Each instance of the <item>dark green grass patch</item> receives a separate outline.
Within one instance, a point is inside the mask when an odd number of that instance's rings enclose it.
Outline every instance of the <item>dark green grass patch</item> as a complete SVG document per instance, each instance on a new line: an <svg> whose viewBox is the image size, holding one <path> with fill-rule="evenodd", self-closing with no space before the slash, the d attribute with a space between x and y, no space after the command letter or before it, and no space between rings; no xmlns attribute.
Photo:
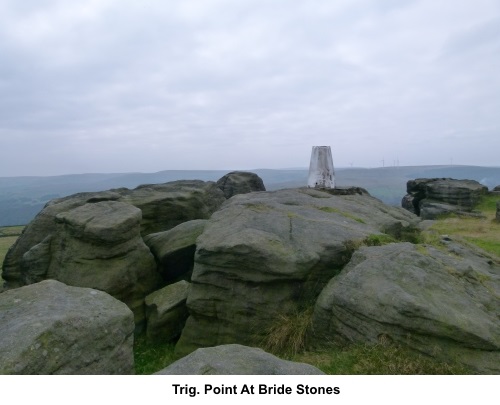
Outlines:
<svg viewBox="0 0 500 405"><path fill-rule="evenodd" d="M359 344L344 346L334 346L327 350L300 354L294 357L294 361L309 363L317 367L327 374L338 375L444 375L471 374L470 370L460 365L450 364L419 354L408 349L394 344L382 344L370 345Z"/></svg>
<svg viewBox="0 0 500 405"><path fill-rule="evenodd" d="M148 341L145 334L140 335L135 337L134 346L135 371L137 375L148 375L160 371L178 359L174 354L175 343L152 343Z"/></svg>

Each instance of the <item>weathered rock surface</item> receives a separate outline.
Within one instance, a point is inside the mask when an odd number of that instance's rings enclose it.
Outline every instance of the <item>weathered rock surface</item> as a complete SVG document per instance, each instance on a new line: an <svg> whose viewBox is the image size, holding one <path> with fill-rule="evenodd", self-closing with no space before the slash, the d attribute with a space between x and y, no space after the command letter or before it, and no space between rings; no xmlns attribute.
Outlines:
<svg viewBox="0 0 500 405"><path fill-rule="evenodd" d="M6 280L9 288L14 288L25 284L28 280L23 280L22 269L22 260L24 254L37 245L44 242L46 243L55 232L57 226L55 220L56 215L62 212L69 211L77 207L88 203L100 201L116 201L121 195L112 191L107 192L87 193L81 193L65 198L50 201L40 213L24 229L21 235L11 247L8 252L3 263L2 279ZM43 260L41 254L36 254L38 260ZM30 261L35 260L34 258L26 258ZM35 250L43 249L43 247L39 247ZM40 281L39 277L33 281Z"/></svg>
<svg viewBox="0 0 500 405"><path fill-rule="evenodd" d="M436 219L444 215L450 214L454 214L458 216L464 217L477 218L484 218L484 215L478 212L470 211L467 207L465 210L460 206L438 202L430 200L422 200L420 203L420 217L424 220L429 220Z"/></svg>
<svg viewBox="0 0 500 405"><path fill-rule="evenodd" d="M220 346L200 349L170 365L156 374L169 375L322 375L324 373L315 367L307 364L282 360L260 349L234 344Z"/></svg>
<svg viewBox="0 0 500 405"><path fill-rule="evenodd" d="M50 265L51 255L50 249L51 245L52 235L49 235L41 242L35 245L23 255L21 263L21 275L24 284L30 284L39 282L45 279Z"/></svg>
<svg viewBox="0 0 500 405"><path fill-rule="evenodd" d="M237 194L243 194L255 191L266 191L263 181L259 176L250 172L234 171L227 174L217 181L217 185L223 192L226 199L228 199Z"/></svg>
<svg viewBox="0 0 500 405"><path fill-rule="evenodd" d="M376 343L382 336L443 360L462 363L484 373L500 373L500 266L489 259L481 256L458 244L449 241L448 251L442 251L430 246L405 243L393 244L377 247L362 247L353 256L351 261L338 276L332 279L322 292L317 301L314 314L313 328L318 342L345 340L353 342Z"/></svg>
<svg viewBox="0 0 500 405"><path fill-rule="evenodd" d="M293 313L316 298L323 287L348 261L356 245L370 235L385 232L397 236L417 223L419 219L401 208L387 206L375 198L363 195L334 196L317 190L304 188L238 195L229 200L211 217L197 243L191 289L187 302L190 315L176 348L178 354L185 354L197 348L237 342L242 344L253 345L260 342L268 329L280 315Z"/></svg>
<svg viewBox="0 0 500 405"><path fill-rule="evenodd" d="M460 213L470 212L481 197L488 192L488 188L473 180L459 180L447 178L438 178L426 179L418 179L407 181L407 195L402 199L402 207L420 216L424 219L435 219L437 216L451 212Z"/></svg>
<svg viewBox="0 0 500 405"><path fill-rule="evenodd" d="M116 201L100 201L79 206L57 214L54 219L54 226L51 225L51 234L23 254L21 261L21 284L30 284L46 279L55 279L68 285L93 288L105 291L128 305L134 313L138 324L144 321L144 297L163 284L157 270L154 258L140 236L141 210L131 205Z"/></svg>
<svg viewBox="0 0 500 405"><path fill-rule="evenodd" d="M189 314L187 309L186 302L190 286L187 281L179 281L181 282L169 285L148 295L145 300L146 307L147 329L146 331L148 339L154 342L170 342L179 337Z"/></svg>
<svg viewBox="0 0 500 405"><path fill-rule="evenodd" d="M369 192L365 189L361 187L351 186L336 186L335 188L327 189L319 189L332 195L365 195L370 196Z"/></svg>
<svg viewBox="0 0 500 405"><path fill-rule="evenodd" d="M191 220L183 223L167 231L163 232L150 234L144 237L145 244L149 247L155 258L158 265L158 271L166 282L171 283L181 279L190 280L194 264L194 256L196 248L196 240L203 231L205 227L207 220Z"/></svg>
<svg viewBox="0 0 500 405"><path fill-rule="evenodd" d="M47 280L0 294L0 323L2 330L0 337L0 374L134 374L133 341L134 322L132 312L122 303L103 292L85 288L70 287L53 280Z"/></svg>
<svg viewBox="0 0 500 405"><path fill-rule="evenodd" d="M161 278L157 272L155 260L140 236L141 210L129 204L113 201L104 201L92 204L86 204L69 211L61 213L56 216L57 227L51 243L50 254L50 262L45 278L58 280L68 285L93 288L104 291L128 305L134 313L137 325L145 320L144 307L144 298L162 284Z"/></svg>
<svg viewBox="0 0 500 405"><path fill-rule="evenodd" d="M140 208L142 212L141 235L146 235L168 230L184 222L195 219L208 219L214 211L216 211L225 200L223 193L214 182L206 182L198 180L183 180L161 184L140 186L124 195L120 200Z"/></svg>
<svg viewBox="0 0 500 405"><path fill-rule="evenodd" d="M4 261L2 276L10 289L31 282L22 276L22 263L23 255L35 246L51 238L55 233L57 228L56 215L87 204L93 204L101 202L112 201L127 203L138 208L142 211L141 232L143 236L151 233L165 231L172 228L185 221L196 219L207 219L225 200L223 193L214 182L206 182L195 180L187 180L155 185L146 185L130 190L125 188L93 193L81 193L63 198L50 201L46 206L26 228L22 234L8 252ZM36 260L42 260L43 255L36 253ZM42 250L47 247L42 245L35 250ZM40 278L33 273L36 277L33 282ZM27 258L28 262L35 258Z"/></svg>

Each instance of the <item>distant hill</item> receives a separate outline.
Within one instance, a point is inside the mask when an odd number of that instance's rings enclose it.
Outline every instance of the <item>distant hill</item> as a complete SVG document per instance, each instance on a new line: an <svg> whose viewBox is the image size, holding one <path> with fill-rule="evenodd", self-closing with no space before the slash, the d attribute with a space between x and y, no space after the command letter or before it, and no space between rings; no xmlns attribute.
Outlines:
<svg viewBox="0 0 500 405"><path fill-rule="evenodd" d="M119 173L97 174L78 174L44 177L0 177L0 226L21 225L28 224L49 200L85 191L100 191L119 187L134 188L142 184L162 183L176 180L193 179L208 181L216 181L231 170L192 170L168 170L155 173ZM339 186L353 185L365 188L374 196L391 205L400 205L402 197L406 194L406 182L411 179L418 178L449 177L459 179L471 179L479 181L490 189L500 184L500 167L456 166L409 166L405 167L390 167L369 169L361 168L336 168L336 181ZM259 169L251 170L262 178L267 190L306 186L307 182L308 170L304 169Z"/></svg>

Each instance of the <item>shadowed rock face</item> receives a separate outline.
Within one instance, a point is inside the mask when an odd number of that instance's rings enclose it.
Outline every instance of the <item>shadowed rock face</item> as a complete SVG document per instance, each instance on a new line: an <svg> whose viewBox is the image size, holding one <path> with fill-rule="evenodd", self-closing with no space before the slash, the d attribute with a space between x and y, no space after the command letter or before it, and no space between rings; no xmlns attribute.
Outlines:
<svg viewBox="0 0 500 405"><path fill-rule="evenodd" d="M184 354L197 348L235 342L249 345L259 343L269 327L282 314L290 314L313 302L323 287L348 261L355 245L370 235L385 232L397 232L406 227L410 227L419 221L417 217L400 208L386 206L377 199L364 195L335 196L312 189L306 188L273 192L255 193L235 196L229 200L211 217L197 243L191 289L187 303L191 315L176 348L179 353Z"/></svg>
<svg viewBox="0 0 500 405"><path fill-rule="evenodd" d="M432 179L421 179L411 180L407 182L407 195L402 199L402 207L420 216L424 219L434 219L440 215L452 212L459 213L467 213L471 211L482 195L488 193L488 188L473 180L459 180L447 178L436 178Z"/></svg>
<svg viewBox="0 0 500 405"><path fill-rule="evenodd" d="M0 374L134 374L133 341L134 322L132 313L126 305L103 292L86 288L70 287L53 280L47 280L38 283L4 292L0 296L0 322L2 329L0 336Z"/></svg>
<svg viewBox="0 0 500 405"><path fill-rule="evenodd" d="M314 367L308 364L286 361L278 358L257 348L248 347L236 344L231 344L195 350L195 352L179 360L155 374L168 375L321 375L325 373Z"/></svg>
<svg viewBox="0 0 500 405"><path fill-rule="evenodd" d="M194 257L196 246L196 240L203 231L206 224L207 220L191 220L183 223L167 231L158 233L150 234L144 237L144 241L154 255L158 265L158 270L163 279L167 283L171 283L182 279L186 280L190 280L194 264Z"/></svg>
<svg viewBox="0 0 500 405"><path fill-rule="evenodd" d="M376 247L362 247L353 256L351 261L338 276L332 279L322 292L317 301L314 314L313 328L317 342L344 340L351 342L376 343L380 337L384 337L443 360L463 363L483 373L500 373L500 300L500 267L489 259L449 241L448 251L441 251L430 246L402 243Z"/></svg>

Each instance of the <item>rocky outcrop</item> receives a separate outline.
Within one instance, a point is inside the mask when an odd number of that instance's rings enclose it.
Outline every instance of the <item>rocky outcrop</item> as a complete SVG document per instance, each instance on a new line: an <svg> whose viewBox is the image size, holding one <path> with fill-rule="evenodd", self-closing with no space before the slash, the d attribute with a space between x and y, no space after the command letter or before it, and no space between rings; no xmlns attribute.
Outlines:
<svg viewBox="0 0 500 405"><path fill-rule="evenodd" d="M2 276L10 289L41 279L32 272L36 279L30 280L22 276L22 265L23 255L39 244L36 250L47 249L47 243L58 231L57 215L88 204L95 204L108 201L114 201L128 204L137 208L143 213L140 225L141 236L170 229L186 221L197 219L207 219L225 200L223 193L214 182L206 182L194 180L190 181L186 180L156 185L144 185L133 190L121 189L92 193L82 193L49 202L46 206L26 228L7 254L3 266ZM31 262L29 268L44 267L45 263L35 264L33 260L44 260L44 255L38 252L33 258L26 258L25 263Z"/></svg>
<svg viewBox="0 0 500 405"><path fill-rule="evenodd" d="M57 226L51 241L49 266L44 278L57 280L69 285L99 289L106 292L128 305L134 313L137 325L144 322L144 297L162 285L162 281L157 272L154 258L140 236L141 210L131 205L115 201L103 201L78 207L72 210L58 214L55 219Z"/></svg>
<svg viewBox="0 0 500 405"><path fill-rule="evenodd" d="M165 282L170 283L177 281L181 279L190 280L194 264L194 257L196 246L196 241L203 231L206 224L207 220L192 220L181 224L167 231L148 235L144 237L144 241L154 255L158 265L158 270Z"/></svg>
<svg viewBox="0 0 500 405"><path fill-rule="evenodd" d="M374 247L362 247L353 256L351 261L338 276L332 279L319 296L314 312L313 329L318 342L345 340L352 342L375 343L382 338L394 341L445 361L462 363L482 373L500 373L500 285L500 266L488 259L448 240L448 251L442 251L431 246L403 243Z"/></svg>
<svg viewBox="0 0 500 405"><path fill-rule="evenodd" d="M335 188L327 189L322 189L320 190L328 193L332 195L365 195L370 196L369 192L365 189L361 187L351 186L336 186Z"/></svg>
<svg viewBox="0 0 500 405"><path fill-rule="evenodd" d="M81 193L65 198L50 201L40 213L24 229L21 235L11 247L8 252L3 263L3 267L2 278L7 281L8 288L13 288L21 286L27 282L40 281L43 277L38 277L34 280L28 280L22 274L22 261L24 254L41 243L35 250L47 249L47 244L55 232L57 226L55 218L59 213L69 211L79 206L89 203L101 201L116 201L121 195L110 190L109 192L87 193ZM42 260L44 256L41 251L40 254L36 254L36 258L27 258L26 260L32 262ZM42 270L43 274L44 265L41 262ZM30 255L37 253L33 252Z"/></svg>
<svg viewBox="0 0 500 405"><path fill-rule="evenodd" d="M170 365L156 374L167 375L320 375L325 374L318 369L308 364L286 361L278 358L260 349L234 344L220 346L200 349Z"/></svg>
<svg viewBox="0 0 500 405"><path fill-rule="evenodd" d="M7 257L4 275L11 287L32 283L62 297L52 303L38 290L28 290L24 287L2 293L1 297L14 297L14 291L37 291L25 302L32 303L41 298L41 304L50 309L66 308L69 287L40 280L55 279L75 287L89 287L107 292L125 303L134 311L136 330L147 322L148 339L155 342L177 341L177 355L186 355L199 348L235 343L261 347L278 321L314 311L313 327L308 330L307 341L323 342L336 340L369 343L390 339L446 361L459 361L483 373L499 373L500 268L497 261L447 239L445 245L437 247L404 243L373 246L396 241L417 241L421 219L404 209L388 206L356 187L321 190L306 188L263 192L243 192L226 200L217 184L192 181L172 184L80 194L51 202L27 228ZM198 352L164 373L293 374L283 364L260 368L248 359L270 355L237 345L229 345ZM414 189L426 193L409 195L406 201L424 217L455 208L468 214L484 189L475 186L454 196L443 184L444 179L416 179ZM21 364L34 362L35 369L17 366L7 372L32 373L77 373L51 359L47 364L51 371L45 371L34 348L32 359L24 352L15 355L26 360L12 360ZM86 305L86 294L71 297L72 305ZM46 333L41 331L41 338L29 346L37 348L44 344ZM60 318L71 327L81 324L71 319ZM13 338L7 338L6 351L12 351ZM37 316L42 313L41 306L34 304ZM92 296L105 293L86 289ZM50 326L52 322L42 318L41 323ZM108 349L116 344L104 341ZM15 303L25 300L15 295ZM95 370L89 365L84 374ZM11 365L10 354L3 354ZM88 311L100 319L99 313Z"/></svg>
<svg viewBox="0 0 500 405"><path fill-rule="evenodd" d="M104 291L127 304L133 311L138 325L144 322L144 297L163 284L157 272L154 258L140 236L141 210L131 205L116 201L102 201L86 204L56 214L50 235L24 253L21 260L21 284L30 284L46 279L54 279L73 286L93 288Z"/></svg>
<svg viewBox="0 0 500 405"><path fill-rule="evenodd" d="M234 171L227 174L217 181L217 185L223 192L226 199L228 199L237 194L243 194L255 191L266 191L263 181L259 176L250 172Z"/></svg>
<svg viewBox="0 0 500 405"><path fill-rule="evenodd" d="M148 295L145 300L146 307L147 327L146 331L148 340L155 342L170 342L179 337L189 314L187 309L186 302L190 285L187 281L179 281L181 282L169 285Z"/></svg>
<svg viewBox="0 0 500 405"><path fill-rule="evenodd" d="M220 206L225 200L223 193L214 182L206 182L198 180L185 180L153 185L142 185L131 191L124 194L120 201L128 203L141 209L142 213L141 234L146 235L168 230L186 221L197 219L208 219Z"/></svg>
<svg viewBox="0 0 500 405"><path fill-rule="evenodd" d="M336 275L349 260L353 251L363 240L371 235L387 232L397 236L417 223L419 219L401 208L389 207L376 199L365 195L334 196L317 190L305 188L272 192L237 195L229 200L211 217L197 243L191 289L187 302L190 315L176 348L178 354L186 354L197 348L235 342L252 346L261 342L268 329L280 316L293 313L313 301L330 278Z"/></svg>
<svg viewBox="0 0 500 405"><path fill-rule="evenodd" d="M0 322L2 329L0 336L0 374L134 374L134 361L132 348L134 326L133 315L126 305L103 292L85 288L70 287L54 280L47 280L0 294Z"/></svg>
<svg viewBox="0 0 500 405"><path fill-rule="evenodd" d="M455 213L461 215L468 215L482 196L488 192L488 188L473 180L459 180L447 178L435 178L431 179L421 179L411 180L407 182L407 195L402 199L402 207L418 215L423 219L434 219L441 215L449 213Z"/></svg>

